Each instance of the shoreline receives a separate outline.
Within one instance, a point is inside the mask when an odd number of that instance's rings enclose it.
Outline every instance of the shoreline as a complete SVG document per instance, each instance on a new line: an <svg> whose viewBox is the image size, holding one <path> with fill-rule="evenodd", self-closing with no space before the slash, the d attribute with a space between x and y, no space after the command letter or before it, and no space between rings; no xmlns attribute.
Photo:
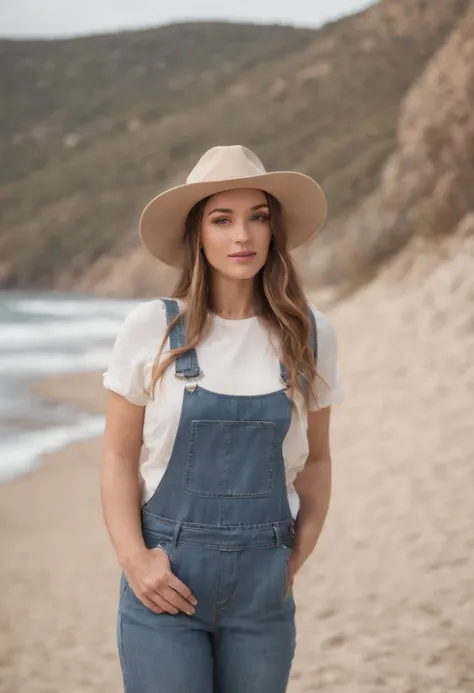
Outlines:
<svg viewBox="0 0 474 693"><path fill-rule="evenodd" d="M35 410L51 411L51 418L36 416L26 410L23 416L18 414L16 421L12 418L7 419L9 425L16 427L17 437L10 433L3 447L4 457L0 473L0 485L12 483L26 474L35 473L40 469L48 456L66 449L70 445L77 442L91 440L101 436L103 430L106 392L102 386L102 372L75 372L48 376L37 376L22 383L22 388ZM57 407L64 413L58 417L54 412Z"/></svg>

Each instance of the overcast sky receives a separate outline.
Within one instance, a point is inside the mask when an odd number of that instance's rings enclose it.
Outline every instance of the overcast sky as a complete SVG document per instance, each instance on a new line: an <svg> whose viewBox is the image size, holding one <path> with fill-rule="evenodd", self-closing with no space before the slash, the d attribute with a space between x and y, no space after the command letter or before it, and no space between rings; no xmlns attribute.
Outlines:
<svg viewBox="0 0 474 693"><path fill-rule="evenodd" d="M44 0L0 0L0 37L51 37L79 35L153 26L177 21L209 19L217 19L291 24L298 26L318 26L332 19L361 10L374 2L374 0L178 0L165 2L159 0Z"/></svg>

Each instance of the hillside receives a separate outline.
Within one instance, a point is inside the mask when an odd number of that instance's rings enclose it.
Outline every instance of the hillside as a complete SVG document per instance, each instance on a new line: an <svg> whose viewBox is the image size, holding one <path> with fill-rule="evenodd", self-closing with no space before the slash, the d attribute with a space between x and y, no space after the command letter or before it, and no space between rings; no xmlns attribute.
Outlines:
<svg viewBox="0 0 474 693"><path fill-rule="evenodd" d="M104 292L153 293L159 284L156 268L137 246L136 223L139 212L149 197L169 183L181 182L187 169L207 147L217 143L241 142L255 149L270 169L291 167L318 177L327 192L332 223L320 237L321 258L334 239L346 238L348 221L385 183L380 177L400 145L399 108L456 27L469 4L468 0L438 0L429 4L421 0L384 0L365 12L328 25L317 31L227 24L189 24L144 31L62 41L0 41L0 55L4 66L2 128L1 218L0 235L0 284L4 287L73 287ZM311 286L321 277L339 283L344 263L334 271L319 262L316 266L306 265L305 276Z"/></svg>
<svg viewBox="0 0 474 693"><path fill-rule="evenodd" d="M472 193L474 186L474 122L472 115L474 108L474 2L402 101L398 123L395 149L383 167L378 184L374 191L342 219L329 223L325 237L312 244L311 261L306 271L339 288L344 284L348 290L365 281L387 260L404 248L408 249L399 265L398 277L403 280L405 272L409 274L413 265L427 268L442 263L453 254L454 247L468 254L473 265L474 256L472 244L469 240L474 234L474 204Z"/></svg>

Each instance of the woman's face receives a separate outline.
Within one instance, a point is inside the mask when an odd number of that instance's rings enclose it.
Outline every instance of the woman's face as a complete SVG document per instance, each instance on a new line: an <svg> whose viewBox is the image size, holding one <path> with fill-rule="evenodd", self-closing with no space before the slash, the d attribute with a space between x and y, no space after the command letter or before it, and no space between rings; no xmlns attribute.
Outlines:
<svg viewBox="0 0 474 693"><path fill-rule="evenodd" d="M254 277L265 264L267 257L272 234L270 225L269 210L266 197L262 191L253 189L237 189L214 194L206 203L203 213L200 239L203 250L208 262L216 271L230 278L247 279Z"/></svg>

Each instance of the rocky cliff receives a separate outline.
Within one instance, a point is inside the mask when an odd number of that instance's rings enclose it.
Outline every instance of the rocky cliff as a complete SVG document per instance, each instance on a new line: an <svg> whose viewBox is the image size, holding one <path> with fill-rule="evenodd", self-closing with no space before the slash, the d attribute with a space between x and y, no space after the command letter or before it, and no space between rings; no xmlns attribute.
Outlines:
<svg viewBox="0 0 474 693"><path fill-rule="evenodd" d="M474 232L474 120L472 116L474 109L474 4L470 5L446 41L435 54L401 103L395 147L381 171L379 184L374 191L343 219L333 221L324 237L313 244L310 272L333 284L350 286L364 281L390 258L408 245L415 254L437 254L441 258L446 239L457 237L461 248L464 239Z"/></svg>

